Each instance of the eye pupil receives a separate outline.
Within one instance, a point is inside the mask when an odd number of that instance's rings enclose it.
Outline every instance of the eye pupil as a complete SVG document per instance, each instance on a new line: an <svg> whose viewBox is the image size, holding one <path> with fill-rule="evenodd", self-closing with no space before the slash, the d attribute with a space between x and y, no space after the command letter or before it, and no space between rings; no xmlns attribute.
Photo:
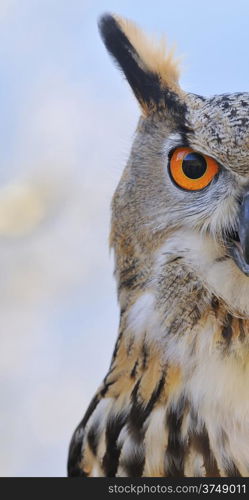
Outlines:
<svg viewBox="0 0 249 500"><path fill-rule="evenodd" d="M197 179L203 176L206 171L207 167L207 163L206 162L205 157L198 153L192 152L186 155L183 160L182 165L182 169L184 173L188 178L193 179Z"/></svg>

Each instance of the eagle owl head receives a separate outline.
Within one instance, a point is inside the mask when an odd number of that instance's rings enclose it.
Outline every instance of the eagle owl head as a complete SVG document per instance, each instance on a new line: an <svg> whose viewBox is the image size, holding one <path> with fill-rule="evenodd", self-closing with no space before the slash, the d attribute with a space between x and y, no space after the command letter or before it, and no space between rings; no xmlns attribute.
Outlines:
<svg viewBox="0 0 249 500"><path fill-rule="evenodd" d="M242 313L249 312L249 304L245 296L249 290L249 184L249 93L222 94L208 98L185 92L180 88L178 62L174 60L172 51L166 51L165 46L148 39L134 24L121 18L107 15L101 19L100 29L105 45L125 75L140 105L142 112L128 164L114 196L111 242L116 252L117 260L125 258L127 253L132 251L137 260L146 259L148 267L152 249L167 241L165 252L171 253L172 258L181 257L202 276L208 287ZM122 289L122 272L117 264L117 276Z"/></svg>

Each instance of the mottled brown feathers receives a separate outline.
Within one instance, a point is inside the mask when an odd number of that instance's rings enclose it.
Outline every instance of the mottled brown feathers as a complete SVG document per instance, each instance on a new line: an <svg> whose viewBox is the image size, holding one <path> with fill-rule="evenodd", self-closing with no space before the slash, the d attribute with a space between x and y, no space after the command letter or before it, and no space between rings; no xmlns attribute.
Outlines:
<svg viewBox="0 0 249 500"><path fill-rule="evenodd" d="M249 93L225 94L208 98L183 92L178 85L179 71L172 54L148 39L133 23L115 16L106 15L101 18L100 29L104 43L126 77L142 108L143 114L139 121L129 159L113 197L110 243L115 255L115 275L121 312L119 331L109 370L72 438L69 454L68 473L72 476L166 476L170 477L195 476L249 476L249 470L249 264L240 265L243 249L239 242L241 211L245 197L249 200L249 133ZM206 188L194 191L178 188L169 173L172 154L178 147L190 147L201 155L210 155L219 163L218 173ZM244 228L248 237L249 215L244 211ZM232 257L231 247L237 251L237 261Z"/></svg>
<svg viewBox="0 0 249 500"><path fill-rule="evenodd" d="M91 406L84 421L85 434L81 441L80 461L78 462L79 472L88 476L99 475L111 476L122 475L134 477L147 476L159 476L178 477L195 475L214 476L240 475L239 470L233 460L228 467L222 453L217 458L217 450L212 450L205 424L196 413L191 402L184 393L184 375L179 365L165 360L155 345L151 344L145 330L143 335L131 342L129 335L120 334L110 369ZM226 352L233 338L239 339L241 346L244 338L241 332L249 331L249 325L238 318L234 318L227 314L223 304L210 297L210 304L206 303L205 314L212 315L212 311L218 320L213 339L213 352ZM194 365L198 357L199 341L191 334L189 340ZM119 332L127 331L128 311L123 311ZM226 449L227 443L222 432L220 450ZM101 412L97 413L101 401L105 403ZM224 334L224 330L229 330L229 335ZM161 433L157 443L159 428ZM178 335L173 329L173 335Z"/></svg>

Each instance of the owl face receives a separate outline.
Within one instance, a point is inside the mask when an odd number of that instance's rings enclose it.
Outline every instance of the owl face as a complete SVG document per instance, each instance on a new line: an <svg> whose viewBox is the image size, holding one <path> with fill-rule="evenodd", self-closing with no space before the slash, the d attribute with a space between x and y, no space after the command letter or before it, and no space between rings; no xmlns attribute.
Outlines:
<svg viewBox="0 0 249 500"><path fill-rule="evenodd" d="M145 250L147 242L151 249L151 242L165 238L174 240L176 254L188 254L188 258L197 249L193 239L198 238L199 252L212 254L212 262L230 261L245 276L249 276L249 116L249 93L224 94L207 98L182 91L178 82L179 73L177 64L170 52L148 40L138 28L126 20L111 16L103 16L99 26L105 45L124 73L142 109L142 116L139 122L130 158L113 200L113 218L119 237L132 232L138 237L135 244Z"/></svg>
<svg viewBox="0 0 249 500"><path fill-rule="evenodd" d="M164 160L167 165L167 193L173 217L169 222L169 226L174 220L175 227L179 223L183 226L211 235L215 242L225 249L227 258L229 255L245 275L249 275L249 175L248 121L249 94L245 93L227 95L216 96L209 99L205 99L189 94L186 99L188 106L183 124L185 132L181 134L181 128L166 138L164 148L166 156ZM179 156L179 162L174 160ZM178 213L181 206L181 214Z"/></svg>

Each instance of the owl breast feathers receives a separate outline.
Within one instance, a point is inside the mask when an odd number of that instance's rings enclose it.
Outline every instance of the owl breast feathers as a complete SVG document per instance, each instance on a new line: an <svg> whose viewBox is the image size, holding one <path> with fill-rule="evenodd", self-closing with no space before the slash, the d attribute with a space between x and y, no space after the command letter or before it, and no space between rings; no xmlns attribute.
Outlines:
<svg viewBox="0 0 249 500"><path fill-rule="evenodd" d="M208 98L185 92L179 87L179 68L171 51L149 39L132 23L118 17L107 15L100 20L100 30L104 43L124 74L140 105L141 113L129 160L113 197L112 207L111 244L115 254L115 269L121 313L119 333L109 370L72 438L69 454L68 470L69 476L166 476L170 477L193 476L249 476L249 177L249 93L224 94Z"/></svg>

